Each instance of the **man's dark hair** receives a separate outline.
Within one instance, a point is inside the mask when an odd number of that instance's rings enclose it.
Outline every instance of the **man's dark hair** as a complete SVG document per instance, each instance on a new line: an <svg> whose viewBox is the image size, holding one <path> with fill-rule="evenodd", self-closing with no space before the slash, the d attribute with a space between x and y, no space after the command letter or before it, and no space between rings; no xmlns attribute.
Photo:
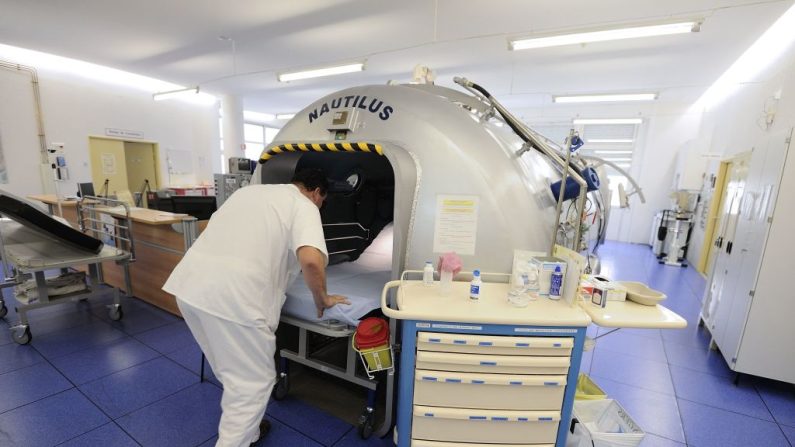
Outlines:
<svg viewBox="0 0 795 447"><path fill-rule="evenodd" d="M300 184L306 189L310 191L320 188L320 193L324 196L328 193L329 184L326 175L321 169L303 169L295 173L290 183Z"/></svg>

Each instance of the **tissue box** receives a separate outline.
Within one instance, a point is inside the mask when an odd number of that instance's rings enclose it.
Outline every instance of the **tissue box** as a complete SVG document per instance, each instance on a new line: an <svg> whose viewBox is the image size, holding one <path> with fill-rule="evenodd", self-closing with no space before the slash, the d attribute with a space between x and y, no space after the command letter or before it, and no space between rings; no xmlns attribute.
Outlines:
<svg viewBox="0 0 795 447"><path fill-rule="evenodd" d="M627 290L619 283L600 276L588 276L587 281L594 286L594 294L598 291L602 296L605 301L626 301Z"/></svg>
<svg viewBox="0 0 795 447"><path fill-rule="evenodd" d="M551 282L551 276L557 266L560 266L561 272L565 279L567 263L562 259L555 257L543 256L545 257L534 257L531 262L535 264L539 273L539 295L549 295L549 293Z"/></svg>

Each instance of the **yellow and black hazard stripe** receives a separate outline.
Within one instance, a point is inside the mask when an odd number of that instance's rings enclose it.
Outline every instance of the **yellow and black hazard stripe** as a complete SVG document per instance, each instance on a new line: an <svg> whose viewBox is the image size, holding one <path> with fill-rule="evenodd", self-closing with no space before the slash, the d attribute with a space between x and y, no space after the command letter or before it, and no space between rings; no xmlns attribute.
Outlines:
<svg viewBox="0 0 795 447"><path fill-rule="evenodd" d="M379 155L383 155L382 145L363 142L334 142L332 143L291 143L274 146L263 152L259 160L259 164L263 164L278 154L289 152L358 152L375 153Z"/></svg>

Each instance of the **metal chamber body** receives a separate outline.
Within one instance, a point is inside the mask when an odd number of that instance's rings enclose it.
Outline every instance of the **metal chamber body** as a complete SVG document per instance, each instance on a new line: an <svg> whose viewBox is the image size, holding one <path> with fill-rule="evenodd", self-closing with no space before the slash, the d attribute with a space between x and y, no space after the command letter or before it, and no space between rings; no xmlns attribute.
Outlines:
<svg viewBox="0 0 795 447"><path fill-rule="evenodd" d="M477 196L479 200L475 254L461 256L466 270L479 269L485 272L510 272L514 248L546 252L551 244L555 219L555 201L549 189L550 182L561 178L544 156L534 150L517 157L523 142L501 121L488 118L486 107L474 97L456 90L430 85L379 85L350 88L321 98L300 112L283 127L269 148L284 144L363 142L379 145L394 174L393 222L394 226L393 273L395 277L404 269L422 269L425 262L439 256L433 252L437 202L439 195ZM254 183L286 183L302 160L318 156L317 148L306 152L297 151L279 154L257 167ZM334 180L345 180L346 170L353 169L349 152L340 151L332 155L324 153L323 167ZM347 119L346 124L334 124L338 121ZM341 112L347 112L347 118L341 118Z"/></svg>

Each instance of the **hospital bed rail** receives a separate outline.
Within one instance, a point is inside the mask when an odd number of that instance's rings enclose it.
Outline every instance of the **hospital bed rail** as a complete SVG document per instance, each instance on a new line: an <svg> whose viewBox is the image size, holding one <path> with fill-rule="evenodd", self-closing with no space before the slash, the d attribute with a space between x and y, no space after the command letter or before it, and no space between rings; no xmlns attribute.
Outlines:
<svg viewBox="0 0 795 447"><path fill-rule="evenodd" d="M127 296L132 296L133 292L129 263L136 261L133 231L133 221L131 217L130 208L126 202L112 198L96 196L86 196L77 201L77 212L78 226L81 231L105 242L109 242L118 248L124 250L130 254L129 261L121 264L124 271L125 287ZM102 220L100 214L109 215L110 219ZM103 274L100 268L99 279L103 279Z"/></svg>

